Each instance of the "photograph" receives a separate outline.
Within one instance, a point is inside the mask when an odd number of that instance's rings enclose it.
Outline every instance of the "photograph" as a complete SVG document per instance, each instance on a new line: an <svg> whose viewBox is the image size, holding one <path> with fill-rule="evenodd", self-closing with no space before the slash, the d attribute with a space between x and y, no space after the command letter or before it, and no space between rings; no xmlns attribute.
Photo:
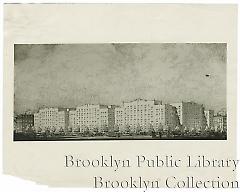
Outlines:
<svg viewBox="0 0 240 192"><path fill-rule="evenodd" d="M14 44L14 120L13 141L85 141L120 140L227 140L227 107L226 92L227 50L227 43L123 43L57 44Z"/></svg>

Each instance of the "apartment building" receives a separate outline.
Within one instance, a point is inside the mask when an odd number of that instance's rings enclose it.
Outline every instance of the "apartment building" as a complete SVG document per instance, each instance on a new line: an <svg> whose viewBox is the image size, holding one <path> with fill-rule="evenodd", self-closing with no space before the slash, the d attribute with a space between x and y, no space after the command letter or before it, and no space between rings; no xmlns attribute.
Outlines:
<svg viewBox="0 0 240 192"><path fill-rule="evenodd" d="M208 129L209 127L210 129L214 127L214 121L213 123L214 115L214 110L205 110L204 112L206 120L207 125Z"/></svg>
<svg viewBox="0 0 240 192"><path fill-rule="evenodd" d="M76 127L76 109L70 109L69 112L69 128L71 129L75 129Z"/></svg>
<svg viewBox="0 0 240 192"><path fill-rule="evenodd" d="M150 100L136 99L136 100L128 102L123 102L123 105L120 107L116 107L115 110L115 126L119 127L120 131L124 132L127 128L134 132L140 129L142 131L149 131L149 129L156 129L161 125L165 126L166 127L175 127L180 124L179 123L176 108L168 104L162 104L162 101Z"/></svg>
<svg viewBox="0 0 240 192"><path fill-rule="evenodd" d="M114 114L115 110L115 106L114 105L106 106L108 105L91 104L88 104L77 107L75 112L71 111L71 124L74 125L74 129L83 132L88 130L94 132L98 131L103 132L107 131L109 129L114 127L115 118ZM72 123L74 118L75 118L75 123Z"/></svg>
<svg viewBox="0 0 240 192"><path fill-rule="evenodd" d="M69 110L64 108L43 108L38 111L38 112L34 114L34 126L36 131L43 131L47 130L55 132L60 132L64 131L68 128L69 118Z"/></svg>
<svg viewBox="0 0 240 192"><path fill-rule="evenodd" d="M226 131L227 129L227 115L223 114L217 114L217 115L213 117L213 119L214 127L215 131Z"/></svg>
<svg viewBox="0 0 240 192"><path fill-rule="evenodd" d="M33 114L29 114L25 113L26 114L20 114L15 116L14 119L14 130L17 132L24 132L28 130L28 129L33 127L34 125L34 116Z"/></svg>
<svg viewBox="0 0 240 192"><path fill-rule="evenodd" d="M171 103L172 106L176 107L180 122L181 125L189 129L201 129L205 128L207 124L204 112L204 108L203 105L192 102L182 102L178 103Z"/></svg>

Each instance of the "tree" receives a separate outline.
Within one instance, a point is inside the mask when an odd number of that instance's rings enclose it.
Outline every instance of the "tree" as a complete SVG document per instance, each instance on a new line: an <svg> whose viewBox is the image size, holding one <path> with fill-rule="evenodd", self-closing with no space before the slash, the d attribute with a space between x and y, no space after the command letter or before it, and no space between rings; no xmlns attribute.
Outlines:
<svg viewBox="0 0 240 192"><path fill-rule="evenodd" d="M106 125L108 128L107 132L111 132L111 133L115 132L115 126L109 126L109 127Z"/></svg>
<svg viewBox="0 0 240 192"><path fill-rule="evenodd" d="M41 133L42 132L42 128L40 126L37 131L39 132L37 133Z"/></svg>
<svg viewBox="0 0 240 192"><path fill-rule="evenodd" d="M80 126L81 125L77 125L77 126L74 130L75 133L80 133L80 129L81 131Z"/></svg>
<svg viewBox="0 0 240 192"><path fill-rule="evenodd" d="M69 126L67 130L68 133L72 133L73 129L72 126Z"/></svg>
<svg viewBox="0 0 240 192"><path fill-rule="evenodd" d="M103 128L101 128L103 133L106 134L108 133L108 126L105 124L104 123L101 127Z"/></svg>
<svg viewBox="0 0 240 192"><path fill-rule="evenodd" d="M189 133L189 131L187 127L183 125L180 125L182 131L182 135L187 136Z"/></svg>
<svg viewBox="0 0 240 192"><path fill-rule="evenodd" d="M167 137L171 137L172 133L172 132L169 126L167 124L166 126L165 124L164 129L167 133Z"/></svg>
<svg viewBox="0 0 240 192"><path fill-rule="evenodd" d="M94 134L98 134L99 131L96 125L95 127L94 125L93 130Z"/></svg>
<svg viewBox="0 0 240 192"><path fill-rule="evenodd" d="M177 136L182 135L182 133L179 126L175 126L175 127L172 131L173 136Z"/></svg>
<svg viewBox="0 0 240 192"><path fill-rule="evenodd" d="M64 130L61 126L59 130L60 135L64 135Z"/></svg>
<svg viewBox="0 0 240 192"><path fill-rule="evenodd" d="M131 124L130 129L130 134L133 135L136 133L136 130L133 124L132 126Z"/></svg>
<svg viewBox="0 0 240 192"><path fill-rule="evenodd" d="M114 126L114 132L119 132L119 127L116 123Z"/></svg>
<svg viewBox="0 0 240 192"><path fill-rule="evenodd" d="M48 126L45 131L45 135L48 136L50 135L50 128Z"/></svg>
<svg viewBox="0 0 240 192"><path fill-rule="evenodd" d="M139 123L138 122L136 129L136 134L140 134L142 131L142 129Z"/></svg>
<svg viewBox="0 0 240 192"><path fill-rule="evenodd" d="M155 137L155 132L152 124L149 124L148 127L148 135L152 135L150 136Z"/></svg>
<svg viewBox="0 0 240 192"><path fill-rule="evenodd" d="M84 128L84 134L89 134L89 127L85 125Z"/></svg>
<svg viewBox="0 0 240 192"><path fill-rule="evenodd" d="M27 130L26 130L28 135L33 138L36 136L35 133L35 132L32 126L29 126Z"/></svg>
<svg viewBox="0 0 240 192"><path fill-rule="evenodd" d="M54 135L56 131L56 127L53 127L51 131Z"/></svg>
<svg viewBox="0 0 240 192"><path fill-rule="evenodd" d="M128 134L130 133L130 127L127 123L125 126L124 132Z"/></svg>
<svg viewBox="0 0 240 192"><path fill-rule="evenodd" d="M160 139L161 138L164 130L163 131L163 126L161 122L158 126L157 131L159 134Z"/></svg>

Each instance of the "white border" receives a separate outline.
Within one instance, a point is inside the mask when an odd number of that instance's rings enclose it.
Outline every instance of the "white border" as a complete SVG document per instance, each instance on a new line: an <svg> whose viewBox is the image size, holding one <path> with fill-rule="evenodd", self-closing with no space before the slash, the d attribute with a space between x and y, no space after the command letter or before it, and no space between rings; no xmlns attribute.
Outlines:
<svg viewBox="0 0 240 192"><path fill-rule="evenodd" d="M236 0L204 0L206 1L198 0L3 0L3 3L167 3L174 4L178 3L185 4L239 4L238 2L240 1Z"/></svg>
<svg viewBox="0 0 240 192"><path fill-rule="evenodd" d="M84 0L68 0L70 1L64 0L3 0L5 1L0 3L0 31L1 35L0 50L3 55L3 3L182 3L187 4L185 3L194 4L236 4L240 4L237 0L207 0L203 1L199 0L184 0L186 1L178 0L169 0L171 1L163 0L148 0L150 1L142 0L88 0L90 1ZM2 156L1 158L1 163L0 167L1 167L0 181L1 191L7 192L8 191L19 191L17 192L25 191L23 192L34 191L63 191L61 192L77 191L79 192L86 191L144 191L140 189L133 190L135 189L129 189L125 190L121 189L108 189L110 190L103 189L97 189L75 188L49 188L45 186L38 185L33 182L21 179L16 177L4 175L2 173ZM240 103L238 100L237 105L238 105L237 110L237 147L238 145L237 152L237 156L240 160L240 152L239 148L240 144L240 129L239 131L240 123ZM0 83L0 90L1 94L0 105L1 108L0 113L0 121L2 126L3 108L3 83ZM240 67L238 67L238 78L237 76L238 82L237 89L238 99L240 96ZM0 76L1 82L3 82L3 57L1 57L0 66L1 71ZM146 191L172 191L177 191L175 189L149 189ZM221 189L201 189L200 191L225 191L227 190ZM179 189L178 191L194 191L198 189ZM239 14L238 10L238 35L239 33L239 27L240 23ZM239 169L238 170L238 180L240 183L240 178ZM239 49L238 51L238 64L240 56ZM239 37L238 39L238 48L240 44ZM2 141L1 144L1 154L2 155ZM0 135L2 139L2 130Z"/></svg>

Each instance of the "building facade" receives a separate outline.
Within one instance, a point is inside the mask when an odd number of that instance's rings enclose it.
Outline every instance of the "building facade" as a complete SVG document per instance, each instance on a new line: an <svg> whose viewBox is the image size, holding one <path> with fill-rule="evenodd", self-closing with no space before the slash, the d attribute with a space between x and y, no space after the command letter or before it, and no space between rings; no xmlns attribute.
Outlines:
<svg viewBox="0 0 240 192"><path fill-rule="evenodd" d="M170 128L174 128L179 125L179 121L176 108L168 104L164 104L163 105L161 101L149 100L138 99L133 101L127 102L123 102L123 106L115 108L115 126L117 126L121 132L131 131L134 132L142 131L146 132L153 129L158 129L160 125Z"/></svg>
<svg viewBox="0 0 240 192"><path fill-rule="evenodd" d="M14 119L14 128L16 132L26 132L28 129L33 127L34 125L34 115L32 114L28 114L24 113L26 114L20 114L15 116Z"/></svg>
<svg viewBox="0 0 240 192"><path fill-rule="evenodd" d="M70 109L69 112L69 129L70 129L72 130L76 128L76 109Z"/></svg>
<svg viewBox="0 0 240 192"><path fill-rule="evenodd" d="M227 112L225 108L222 108L221 110L217 112L217 115L223 116L227 116Z"/></svg>
<svg viewBox="0 0 240 192"><path fill-rule="evenodd" d="M48 130L54 132L61 132L65 131L68 127L69 121L69 110L64 108L43 108L38 111L38 112L34 114L34 126L36 131L39 132L40 132Z"/></svg>
<svg viewBox="0 0 240 192"><path fill-rule="evenodd" d="M69 120L69 111L67 110L59 110L58 113L58 117L57 115L58 121L58 127L59 131L63 132L64 131L68 130Z"/></svg>
<svg viewBox="0 0 240 192"><path fill-rule="evenodd" d="M214 110L205 110L204 112L206 120L207 126L209 129L213 128L214 126L214 121L213 123L214 117Z"/></svg>
<svg viewBox="0 0 240 192"><path fill-rule="evenodd" d="M175 107L176 107L180 122L180 124L184 127L188 129L193 129L198 130L205 129L207 124L204 112L204 108L203 105L192 102L181 102L179 103L172 103L171 105Z"/></svg>
<svg viewBox="0 0 240 192"><path fill-rule="evenodd" d="M63 132L70 131L82 133L87 132L104 132L115 131L117 130L121 132L146 132L154 130L156 131L160 129L173 130L180 127L198 130L214 127L218 129L225 129L226 125L226 116L219 114L213 118L214 110L204 110L204 106L193 102L184 102L168 104L164 104L160 101L152 100L137 99L129 102L123 102L122 106L93 104L86 104L73 109L55 108L43 108L33 115L32 116L34 127L37 132L40 132L48 130L52 132ZM17 124L16 120L15 124Z"/></svg>
<svg viewBox="0 0 240 192"><path fill-rule="evenodd" d="M71 113L71 125L73 125L74 130L78 132L83 132L87 131L96 132L106 132L110 129L114 127L115 117L114 113L115 111L115 106L111 105L109 106L105 105L93 104L88 104L77 107L75 113L73 110ZM73 123L73 119L75 119L75 123Z"/></svg>
<svg viewBox="0 0 240 192"><path fill-rule="evenodd" d="M216 114L218 115L214 116L213 120L214 124L214 130L217 131L226 131L227 129L227 115L223 114Z"/></svg>

